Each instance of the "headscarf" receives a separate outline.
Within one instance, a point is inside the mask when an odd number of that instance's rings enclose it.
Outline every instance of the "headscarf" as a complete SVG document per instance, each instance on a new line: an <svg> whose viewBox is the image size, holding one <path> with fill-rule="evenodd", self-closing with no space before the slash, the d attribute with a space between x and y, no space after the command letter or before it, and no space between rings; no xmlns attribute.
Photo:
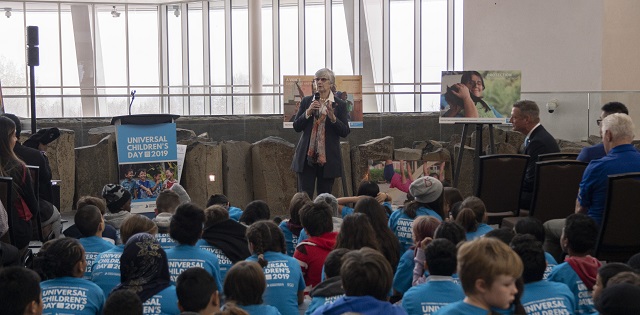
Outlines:
<svg viewBox="0 0 640 315"><path fill-rule="evenodd" d="M125 289L130 290L137 294L143 303L150 298L159 292L170 286L170 276L167 257L165 252L161 247L155 237L147 233L138 233L131 237L126 244L123 253L120 258L121 283L112 292Z"/></svg>

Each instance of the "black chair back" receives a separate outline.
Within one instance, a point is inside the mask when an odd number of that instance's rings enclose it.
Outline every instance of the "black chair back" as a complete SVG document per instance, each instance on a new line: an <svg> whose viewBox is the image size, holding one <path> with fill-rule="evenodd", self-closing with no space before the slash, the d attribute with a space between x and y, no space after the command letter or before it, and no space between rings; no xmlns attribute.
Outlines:
<svg viewBox="0 0 640 315"><path fill-rule="evenodd" d="M12 177L0 177L0 201L3 205L7 213L8 222L9 228L8 234L10 243L15 246L15 240L14 231L13 227L15 226L14 221L17 217L17 215L14 211L12 196Z"/></svg>
<svg viewBox="0 0 640 315"><path fill-rule="evenodd" d="M538 155L538 162L548 161L555 160L576 160L579 154L577 153L565 153L559 152L557 153L552 153L542 154Z"/></svg>
<svg viewBox="0 0 640 315"><path fill-rule="evenodd" d="M572 160L554 160L550 161L537 162L532 201L529 215L534 217L543 222L553 219L565 218L575 212L575 205L581 179L585 169L589 163Z"/></svg>
<svg viewBox="0 0 640 315"><path fill-rule="evenodd" d="M489 224L499 224L504 217L513 216L517 216L519 211L519 206L520 192L529 156L516 154L498 154L494 155L480 156L479 179L475 195L481 199L485 204L489 218Z"/></svg>
<svg viewBox="0 0 640 315"><path fill-rule="evenodd" d="M640 172L613 175L609 175L607 197L604 210L602 224L598 237L594 256L600 260L620 262L627 262L630 257L636 253L640 252L640 229L638 226L640 223Z"/></svg>

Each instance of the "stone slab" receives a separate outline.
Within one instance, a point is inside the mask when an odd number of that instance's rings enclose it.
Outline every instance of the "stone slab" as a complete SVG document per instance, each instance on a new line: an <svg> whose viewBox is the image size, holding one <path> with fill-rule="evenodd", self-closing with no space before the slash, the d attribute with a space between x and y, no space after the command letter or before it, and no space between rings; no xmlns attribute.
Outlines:
<svg viewBox="0 0 640 315"><path fill-rule="evenodd" d="M288 207L291 199L297 191L297 179L295 173L291 169L291 165L295 151L295 146L291 143L281 138L275 137L269 137L254 143L251 149L253 174L253 191L255 200L263 200L269 205L272 217L277 216L289 216Z"/></svg>
<svg viewBox="0 0 640 315"><path fill-rule="evenodd" d="M353 191L357 191L358 186L361 181L368 178L370 161L382 161L393 158L394 148L394 138L389 136L378 139L372 139L362 144L355 147L351 150L352 173L353 183Z"/></svg>
<svg viewBox="0 0 640 315"><path fill-rule="evenodd" d="M76 176L76 156L74 151L75 143L75 134L73 130L65 129L60 129L60 137L48 145L47 150L47 155L51 169L52 175L52 179L57 180L61 180L60 184L60 211L71 211L74 204L74 197Z"/></svg>
<svg viewBox="0 0 640 315"><path fill-rule="evenodd" d="M76 171L75 189L74 204L81 196L92 196L101 197L102 188L108 183L118 183L118 164L116 150L116 142L113 135L108 135L96 144L77 148L75 149Z"/></svg>
<svg viewBox="0 0 640 315"><path fill-rule="evenodd" d="M253 200L253 176L252 157L251 150L252 144L245 141L226 141L222 143L222 161L223 189L224 193L228 198L232 206L240 207L242 209Z"/></svg>
<svg viewBox="0 0 640 315"><path fill-rule="evenodd" d="M190 196L192 202L204 207L210 195L217 193L223 193L222 151L222 146L217 143L207 143L195 142L188 145L185 158L183 171L182 172L181 183ZM211 175L215 175L215 181L210 180Z"/></svg>

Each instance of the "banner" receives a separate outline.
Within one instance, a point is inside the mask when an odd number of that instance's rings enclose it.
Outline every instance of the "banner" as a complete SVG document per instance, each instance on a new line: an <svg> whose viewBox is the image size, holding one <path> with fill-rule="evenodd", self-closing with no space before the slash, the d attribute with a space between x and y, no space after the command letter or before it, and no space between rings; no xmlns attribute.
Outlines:
<svg viewBox="0 0 640 315"><path fill-rule="evenodd" d="M362 76L358 75L353 75L349 76L343 75L337 75L335 85L336 90L334 97L342 99L347 104L348 118L350 128L363 128L362 80ZM284 109L283 128L293 128L293 122L299 109L300 103L305 96L309 96L314 94L313 81L314 76L303 76L299 75L291 76L286 75L282 77L284 83L283 90Z"/></svg>
<svg viewBox="0 0 640 315"><path fill-rule="evenodd" d="M439 121L441 124L464 123L508 123L512 105L520 99L521 85L521 71L443 71L441 85L441 113Z"/></svg>
<svg viewBox="0 0 640 315"><path fill-rule="evenodd" d="M116 125L117 148L118 156L120 184L132 194L131 213L152 212L155 208L155 200L162 190L171 188L174 184L179 183L178 154L176 136L176 123L168 123L152 125Z"/></svg>

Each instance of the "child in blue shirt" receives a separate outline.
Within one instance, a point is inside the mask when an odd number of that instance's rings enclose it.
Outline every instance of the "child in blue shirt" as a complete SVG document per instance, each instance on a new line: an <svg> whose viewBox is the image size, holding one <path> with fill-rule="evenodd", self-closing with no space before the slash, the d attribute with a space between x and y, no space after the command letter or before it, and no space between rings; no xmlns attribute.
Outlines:
<svg viewBox="0 0 640 315"><path fill-rule="evenodd" d="M169 235L169 230L171 219L176 210L177 207L181 204L180 197L174 190L165 190L160 192L155 201L156 207L155 212L156 216L153 220L158 227L158 233L156 237L161 245L165 250L175 247L176 243Z"/></svg>
<svg viewBox="0 0 640 315"><path fill-rule="evenodd" d="M536 240L542 244L544 244L545 238L545 229L542 223L538 219L529 216L520 218L514 227L515 234L530 234L534 236ZM547 263L543 279L547 279L553 267L557 265L557 262L553 256L549 253L545 251L545 259Z"/></svg>
<svg viewBox="0 0 640 315"><path fill-rule="evenodd" d="M238 222L243 213L242 209L235 207L230 205L230 202L227 197L223 194L214 194L209 197L207 202L206 207L207 208L214 205L219 205L225 208L228 212L230 218Z"/></svg>
<svg viewBox="0 0 640 315"><path fill-rule="evenodd" d="M179 245L167 251L169 270L171 277L171 282L174 283L178 276L184 271L192 267L201 267L208 271L216 280L216 284L220 292L223 289L220 281L220 269L217 256L196 246L198 240L202 233L202 227L205 218L203 209L192 203L187 203L179 206L172 218L170 226L170 235Z"/></svg>
<svg viewBox="0 0 640 315"><path fill-rule="evenodd" d="M511 243L511 248L520 256L524 266L523 279L525 284L521 302L527 314L533 314L537 312L552 314L573 314L576 307L576 303L574 295L565 284L543 280L546 265L544 251L542 247L542 243L538 242L534 236L529 234L521 234L514 237Z"/></svg>
<svg viewBox="0 0 640 315"><path fill-rule="evenodd" d="M634 271L634 269L628 265L623 263L612 262L604 265L599 268L597 273L596 282L593 287L592 297L594 302L595 303L601 293L608 285L609 280L618 274L623 272Z"/></svg>
<svg viewBox="0 0 640 315"><path fill-rule="evenodd" d="M285 249L284 236L282 232L274 222L263 220L253 223L247 230L247 237L252 254L246 261L258 262L263 269L267 284L267 288L263 295L264 303L276 307L282 315L299 315L298 306L303 303L305 284L300 266L297 260L285 254ZM227 280L230 275L232 268L227 275Z"/></svg>
<svg viewBox="0 0 640 315"><path fill-rule="evenodd" d="M290 218L281 222L279 226L284 235L288 255L293 256L296 247L298 243L298 238L303 228L300 221L299 210L306 204L311 202L309 196L304 192L297 192L292 198L289 205L289 210Z"/></svg>
<svg viewBox="0 0 640 315"><path fill-rule="evenodd" d="M79 241L73 238L62 238L49 241L44 244L34 259L34 268L40 275L43 281L41 285L43 306L43 314L78 314L97 315L101 314L105 299L103 292L98 286L86 279L82 279L87 265L84 250Z"/></svg>
<svg viewBox="0 0 640 315"><path fill-rule="evenodd" d="M176 284L176 291L178 299L178 306L181 312L185 313L202 314L212 314L220 310L220 299L215 280L207 271L199 267L195 267L186 270L178 276Z"/></svg>
<svg viewBox="0 0 640 315"><path fill-rule="evenodd" d="M494 229L485 223L487 220L486 208L483 201L479 198L474 196L469 197L465 198L460 206L461 210L456 217L456 223L460 224L465 229L467 242L484 235Z"/></svg>
<svg viewBox="0 0 640 315"><path fill-rule="evenodd" d="M549 275L548 280L566 284L573 293L577 301L576 314L590 314L596 311L593 303L592 294L593 287L596 283L597 271L601 264L598 260L588 254L595 246L598 233L598 227L593 219L585 214L577 213L567 217L561 239L561 247L568 255L564 262L554 267Z"/></svg>
<svg viewBox="0 0 640 315"><path fill-rule="evenodd" d="M468 241L460 246L457 257L457 271L466 297L461 301L444 306L437 311L434 315L485 315L495 308L502 309L509 309L516 298L518 291L515 280L521 276L523 269L522 262L516 253L500 240L493 238L479 238L472 241Z"/></svg>
<svg viewBox="0 0 640 315"><path fill-rule="evenodd" d="M109 295L113 288L117 286L121 282L120 265L120 258L124 250L124 247L130 237L138 233L148 233L154 236L157 231L157 227L152 220L145 216L141 215L133 215L124 220L121 227L121 237L124 244L119 245L98 255L92 267L91 281L98 285L102 289L105 296Z"/></svg>
<svg viewBox="0 0 640 315"><path fill-rule="evenodd" d="M345 248L339 248L330 252L325 261L324 266L324 272L326 276L326 279L316 286L309 294L312 299L304 315L310 315L320 306L332 303L344 295L344 289L343 289L340 275L341 259L349 250Z"/></svg>
<svg viewBox="0 0 640 315"><path fill-rule="evenodd" d="M0 269L0 301L4 301L0 305L0 314L42 314L43 303L41 298L40 277L33 270L25 268L21 266L12 266Z"/></svg>
<svg viewBox="0 0 640 315"><path fill-rule="evenodd" d="M79 230L83 237L79 239L80 242L84 248L87 266L84 276L85 279L91 279L92 269L93 264L96 259L97 255L108 250L112 249L115 245L103 239L101 236L104 230L105 224L101 212L96 206L91 205L87 205L77 210L74 219Z"/></svg>
<svg viewBox="0 0 640 315"><path fill-rule="evenodd" d="M351 312L359 313L365 315L383 314L398 315L407 314L400 306L394 305L388 302L388 294L391 288L393 273L390 265L383 255L377 251L370 248L362 248L364 249L350 251L343 256L340 271L340 275L345 294L345 296L337 299L334 303L322 305L311 314L316 315L336 315Z"/></svg>
<svg viewBox="0 0 640 315"><path fill-rule="evenodd" d="M453 281L452 275L456 272L456 246L450 241L446 239L435 239L425 247L425 267L431 275L427 278L427 282L410 288L404 295L402 305L409 315L430 315L434 313L441 307L461 300L465 297L461 286Z"/></svg>
<svg viewBox="0 0 640 315"><path fill-rule="evenodd" d="M263 295L266 289L267 285L263 271L259 264L255 262L246 261L242 261L237 263L229 270L224 282L224 288L227 302L233 303L251 315L277 315L281 314L276 307L269 305L263 303Z"/></svg>
<svg viewBox="0 0 640 315"><path fill-rule="evenodd" d="M390 216L392 212L391 198L388 194L381 192L377 183L373 181L365 181L360 182L356 195L351 197L345 197L337 198L338 206L338 212L342 218L343 218L350 214L354 213L354 209L345 205L349 204L356 203L361 199L368 196L376 199L384 208L387 216Z"/></svg>

